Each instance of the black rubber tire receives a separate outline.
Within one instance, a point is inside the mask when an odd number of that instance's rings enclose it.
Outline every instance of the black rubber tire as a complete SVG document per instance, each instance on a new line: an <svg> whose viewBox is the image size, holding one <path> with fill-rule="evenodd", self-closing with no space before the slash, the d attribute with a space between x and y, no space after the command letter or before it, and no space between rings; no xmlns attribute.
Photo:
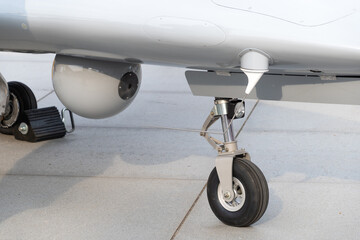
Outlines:
<svg viewBox="0 0 360 240"><path fill-rule="evenodd" d="M32 91L28 86L20 82L12 81L13 82L8 82L9 92L15 95L19 102L19 107L20 107L18 119L17 120L13 126L9 128L6 128L0 127L0 133L9 135L13 135L14 129L16 129L22 121L23 119L24 111L27 110L32 109L36 109L37 107L37 102L33 92Z"/></svg>
<svg viewBox="0 0 360 240"><path fill-rule="evenodd" d="M250 226L261 218L265 212L269 201L269 192L267 182L261 170L253 163L247 160L236 158L233 163L233 176L239 180L244 187L245 191L245 201L243 206L238 211L234 212L229 211L223 207L218 198L218 190L219 180L216 169L215 167L208 178L207 189L207 194L209 203L212 210L219 220L226 224L231 226L242 227Z"/></svg>

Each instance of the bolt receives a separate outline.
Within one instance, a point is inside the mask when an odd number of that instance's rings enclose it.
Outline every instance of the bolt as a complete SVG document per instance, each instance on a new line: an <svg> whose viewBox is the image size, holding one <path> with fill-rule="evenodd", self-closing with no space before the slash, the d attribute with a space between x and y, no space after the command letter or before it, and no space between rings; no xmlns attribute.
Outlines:
<svg viewBox="0 0 360 240"><path fill-rule="evenodd" d="M225 192L223 196L224 196L225 199L229 199L231 195L230 192L226 191L228 192Z"/></svg>
<svg viewBox="0 0 360 240"><path fill-rule="evenodd" d="M28 30L28 28L27 24L23 23L22 22L21 26L23 30Z"/></svg>
<svg viewBox="0 0 360 240"><path fill-rule="evenodd" d="M25 123L23 122L20 124L18 129L21 134L26 135L27 134L29 129L28 130L28 125Z"/></svg>
<svg viewBox="0 0 360 240"><path fill-rule="evenodd" d="M211 115L214 115L214 112L212 110Z"/></svg>

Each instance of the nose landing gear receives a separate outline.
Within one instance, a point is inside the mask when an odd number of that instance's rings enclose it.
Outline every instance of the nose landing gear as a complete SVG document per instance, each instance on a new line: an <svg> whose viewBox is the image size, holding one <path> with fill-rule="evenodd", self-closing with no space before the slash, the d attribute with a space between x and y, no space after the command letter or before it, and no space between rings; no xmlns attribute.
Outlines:
<svg viewBox="0 0 360 240"><path fill-rule="evenodd" d="M218 155L216 159L216 166L211 173L208 179L207 188L207 194L209 203L212 210L219 220L228 225L240 227L248 226L259 220L264 214L268 204L269 196L268 186L265 178L262 172L255 164L250 161L250 155L244 149L238 150L237 142L233 136L233 127L232 129L233 120L244 117L244 111L245 105L241 100L235 99L215 99L214 106L203 126L201 136L205 137L210 144L218 151ZM210 136L207 130L217 119L221 119L224 138L224 143Z"/></svg>

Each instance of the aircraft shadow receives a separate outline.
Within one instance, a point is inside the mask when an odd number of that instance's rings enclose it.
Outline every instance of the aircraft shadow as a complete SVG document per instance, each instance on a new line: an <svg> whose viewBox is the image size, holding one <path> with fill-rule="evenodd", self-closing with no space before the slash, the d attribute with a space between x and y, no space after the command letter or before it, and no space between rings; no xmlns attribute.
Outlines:
<svg viewBox="0 0 360 240"><path fill-rule="evenodd" d="M145 177L157 177L156 173L157 167L184 159L194 154L204 155L204 149L208 148L206 142L198 147L194 146L197 140L190 141L180 148L177 141L174 141L174 135L179 135L190 139L194 136L177 132L161 130L114 128L99 128L79 127L76 132L63 138L39 143L28 143L15 140L12 136L0 135L0 141L4 143L0 149L2 153L9 155L0 162L6 161L13 162L13 166L5 172L0 181L0 223L27 210L40 209L49 206L77 184L89 178L100 176L112 177L141 178L142 173L135 173L141 169L146 172L150 165L155 166ZM213 167L213 162L209 160L209 170ZM183 166L185 174L189 166ZM210 171L205 168L206 178ZM140 135L149 136L139 138ZM198 141L204 141L200 137ZM10 165L4 162L4 166ZM207 151L212 154L211 149ZM17 159L20 155L24 156Z"/></svg>

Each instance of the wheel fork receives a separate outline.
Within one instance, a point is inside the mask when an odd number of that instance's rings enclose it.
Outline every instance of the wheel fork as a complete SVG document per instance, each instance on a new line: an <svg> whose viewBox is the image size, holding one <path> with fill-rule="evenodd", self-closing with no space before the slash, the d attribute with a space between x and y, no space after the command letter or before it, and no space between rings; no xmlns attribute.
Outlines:
<svg viewBox="0 0 360 240"><path fill-rule="evenodd" d="M216 169L219 179L223 197L224 197L225 201L230 202L234 199L235 195L233 188L233 161L235 157L239 156L245 159L250 160L250 155L243 149L238 149L237 141L235 140L233 132L233 116L230 116L230 112L229 105L230 99L215 99L214 106L204 124L202 129L201 136L205 137L209 144L217 150L218 154L215 161ZM211 125L213 125L220 118L224 137L224 142L218 140L210 136L210 135L207 131ZM234 109L231 113L235 113Z"/></svg>
<svg viewBox="0 0 360 240"><path fill-rule="evenodd" d="M9 89L6 81L4 77L3 77L0 72L0 123L6 115L7 113L7 108L9 100Z"/></svg>

